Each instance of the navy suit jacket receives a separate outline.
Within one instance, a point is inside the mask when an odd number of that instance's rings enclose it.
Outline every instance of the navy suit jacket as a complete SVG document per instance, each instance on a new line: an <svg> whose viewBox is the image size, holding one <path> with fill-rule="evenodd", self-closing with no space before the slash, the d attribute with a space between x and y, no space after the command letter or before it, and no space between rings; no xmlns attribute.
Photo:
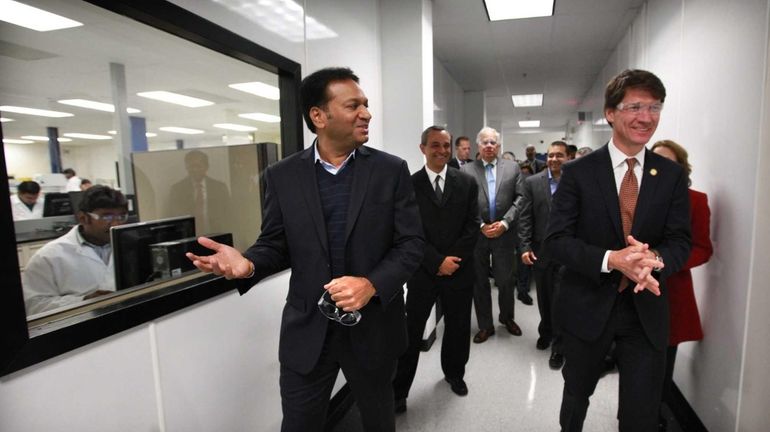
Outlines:
<svg viewBox="0 0 770 432"><path fill-rule="evenodd" d="M478 188L474 178L456 169L448 167L441 201L437 198L434 187L431 183L425 167L411 176L419 207L425 235L425 253L420 267L409 281L409 289L437 282L450 283L456 288L471 287L474 282L475 272L473 261L473 253L480 225L477 202L478 198ZM450 276L437 276L438 269L446 256L456 256L461 258L460 268Z"/></svg>
<svg viewBox="0 0 770 432"><path fill-rule="evenodd" d="M606 250L618 250L625 247L618 198L609 150L605 146L581 158L563 165L560 184L553 198L546 243L550 256L565 266L557 308L564 330L584 340L593 341L599 337L609 317L617 295L621 274L617 271L601 273L601 264ZM658 349L664 349L668 343L669 320L667 291L664 282L666 278L682 267L689 255L691 241L687 176L681 166L650 151L646 151L643 174L630 235L660 252L665 265L664 271L656 275L661 284L661 296L657 296L646 290L632 295L643 328L651 343Z"/></svg>
<svg viewBox="0 0 770 432"><path fill-rule="evenodd" d="M525 178L523 184L522 197L519 203L519 220L518 224L519 246L522 252L533 251L537 257L536 266L545 267L548 263L547 255L541 246L546 237L548 221L551 208L552 199L547 169Z"/></svg>
<svg viewBox="0 0 770 432"><path fill-rule="evenodd" d="M403 291L404 284L421 262L424 242L419 214L406 162L382 151L363 146L356 150L351 197L347 217L345 275L367 277L376 289L376 296L361 310L362 320L350 329L352 350L362 368L373 369L395 359L406 349L407 343ZM316 177L313 146L269 166L264 175L266 186L261 234L256 242L243 255L255 264L255 276L240 282L240 292L244 293L263 278L287 268L292 269L286 304L283 311L279 351L281 364L302 374L311 371L319 358L330 321L320 313L317 303L324 291L323 286L331 280L331 271L328 240Z"/></svg>

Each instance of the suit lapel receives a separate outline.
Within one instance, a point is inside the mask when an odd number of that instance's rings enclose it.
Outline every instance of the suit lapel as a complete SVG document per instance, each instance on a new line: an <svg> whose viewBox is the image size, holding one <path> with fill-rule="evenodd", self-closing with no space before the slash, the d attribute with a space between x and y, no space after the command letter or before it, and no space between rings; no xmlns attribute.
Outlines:
<svg viewBox="0 0 770 432"><path fill-rule="evenodd" d="M657 174L661 169L656 160L651 156L652 152L648 150L645 151L644 170L642 174L641 186L638 194L637 203L634 214L634 222L632 226L632 233L635 237L638 233L638 228L644 225L643 222L649 210L649 205L656 192L660 177ZM657 175L651 175L652 170Z"/></svg>
<svg viewBox="0 0 770 432"><path fill-rule="evenodd" d="M537 184L540 189L541 190L537 192L543 195L546 199L547 206L550 211L551 206L552 198L550 189L549 178L546 170L540 172L545 173L537 183Z"/></svg>
<svg viewBox="0 0 770 432"><path fill-rule="evenodd" d="M446 203L449 198L453 192L457 178L458 173L448 168L447 169L442 196L441 204Z"/></svg>
<svg viewBox="0 0 770 432"><path fill-rule="evenodd" d="M607 146L607 145L597 150L598 154L595 160L595 165L593 169L598 186L602 192L607 210L609 214L617 235L625 243L620 215L618 193L613 170L612 163Z"/></svg>
<svg viewBox="0 0 770 432"><path fill-rule="evenodd" d="M350 200L347 217L345 236L345 242L346 242L354 226L361 209L365 197L372 171L369 158L371 154L367 147L361 146L356 151L354 166L353 181Z"/></svg>
<svg viewBox="0 0 770 432"><path fill-rule="evenodd" d="M431 200L435 205L440 206L440 202L436 196L434 187L432 183L430 182L430 178L427 173L427 168L423 167L417 174L417 181L415 187L415 191ZM445 180L445 186L446 184L446 178Z"/></svg>
<svg viewBox="0 0 770 432"><path fill-rule="evenodd" d="M299 162L295 167L296 176L305 202L306 208L309 213L324 251L328 253L328 239L323 212L321 206L315 169L314 150L316 143L314 140L314 144L300 155Z"/></svg>

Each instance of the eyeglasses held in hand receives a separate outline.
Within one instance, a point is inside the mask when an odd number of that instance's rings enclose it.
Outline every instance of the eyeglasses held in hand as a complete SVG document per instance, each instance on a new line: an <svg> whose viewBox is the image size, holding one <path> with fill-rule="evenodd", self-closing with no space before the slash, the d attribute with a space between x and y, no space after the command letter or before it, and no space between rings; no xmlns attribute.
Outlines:
<svg viewBox="0 0 770 432"><path fill-rule="evenodd" d="M127 213L119 214L114 214L100 215L90 212L86 212L89 216L96 220L101 220L105 222L110 223L114 221L119 222L126 222L129 217Z"/></svg>
<svg viewBox="0 0 770 432"><path fill-rule="evenodd" d="M359 311L346 312L337 306L331 298L328 291L325 290L318 302L319 309L324 316L345 326L353 326L360 322L362 316Z"/></svg>
<svg viewBox="0 0 770 432"><path fill-rule="evenodd" d="M636 103L627 104L621 103L616 106L618 110L632 114L638 114L644 111L648 111L651 115L660 114L662 110L664 105L661 103L646 104Z"/></svg>

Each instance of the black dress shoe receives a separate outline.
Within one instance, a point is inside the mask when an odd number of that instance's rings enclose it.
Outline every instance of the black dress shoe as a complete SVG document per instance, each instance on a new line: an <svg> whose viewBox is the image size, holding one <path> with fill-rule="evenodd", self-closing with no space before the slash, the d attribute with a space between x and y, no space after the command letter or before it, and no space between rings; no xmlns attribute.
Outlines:
<svg viewBox="0 0 770 432"><path fill-rule="evenodd" d="M603 369L600 375L600 377L602 377L609 373L613 372L615 370L616 366L615 358L611 356L607 356L604 360Z"/></svg>
<svg viewBox="0 0 770 432"><path fill-rule="evenodd" d="M564 357L561 353L552 352L552 353L549 359L549 367L554 370L558 370L563 366L564 362Z"/></svg>
<svg viewBox="0 0 770 432"><path fill-rule="evenodd" d="M539 337L537 340L536 344L536 348L539 350L544 350L548 348L551 344L551 338Z"/></svg>
<svg viewBox="0 0 770 432"><path fill-rule="evenodd" d="M507 321L501 321L501 323L505 326L509 333L515 336L521 336L522 332L520 328L515 322L513 319L511 319Z"/></svg>
<svg viewBox="0 0 770 432"><path fill-rule="evenodd" d="M523 293L518 293L517 297L520 301L526 305L533 305L533 300L531 296L527 293L525 292L521 292Z"/></svg>
<svg viewBox="0 0 770 432"><path fill-rule="evenodd" d="M475 343L482 343L486 341L489 337L495 334L495 329L490 329L492 330L481 330L474 336L473 341Z"/></svg>
<svg viewBox="0 0 770 432"><path fill-rule="evenodd" d="M398 414L406 412L407 409L406 398L400 398L395 400L395 405L394 412Z"/></svg>
<svg viewBox="0 0 770 432"><path fill-rule="evenodd" d="M462 378L451 378L445 377L445 381L447 381L450 385L451 390L456 394L460 396L466 396L468 393L468 389L466 384Z"/></svg>

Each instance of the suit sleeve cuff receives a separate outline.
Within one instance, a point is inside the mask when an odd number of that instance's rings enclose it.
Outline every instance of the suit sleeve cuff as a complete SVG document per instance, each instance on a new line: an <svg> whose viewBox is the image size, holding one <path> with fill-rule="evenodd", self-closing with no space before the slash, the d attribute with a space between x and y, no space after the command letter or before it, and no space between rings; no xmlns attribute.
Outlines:
<svg viewBox="0 0 770 432"><path fill-rule="evenodd" d="M507 221L503 220L499 221L505 226L506 230L507 231L509 227L509 225Z"/></svg>

